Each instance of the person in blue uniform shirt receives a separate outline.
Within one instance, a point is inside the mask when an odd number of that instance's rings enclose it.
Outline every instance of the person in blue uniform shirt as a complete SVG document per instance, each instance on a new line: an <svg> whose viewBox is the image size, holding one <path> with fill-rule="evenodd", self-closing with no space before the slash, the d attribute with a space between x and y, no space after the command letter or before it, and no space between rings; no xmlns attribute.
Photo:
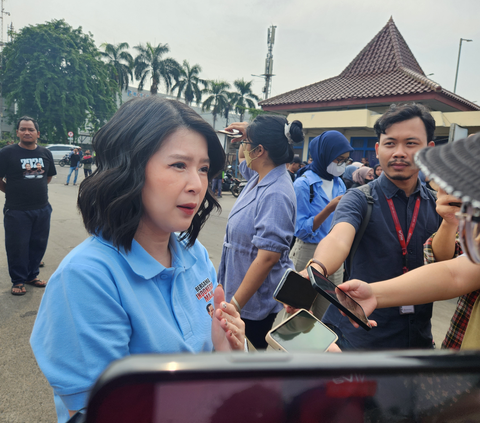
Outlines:
<svg viewBox="0 0 480 423"><path fill-rule="evenodd" d="M283 117L278 116L260 115L249 126L246 122L231 124L226 130L238 129L244 137L234 140L242 142L239 149L240 172L248 182L236 202L229 215L218 274L218 280L225 288L227 300L236 305L245 323L246 336L257 349L265 349L267 345L265 338L266 334L271 328L276 315L282 309L282 305L273 299L274 291L286 270L293 267L288 255L293 236L296 211L296 201L291 179L285 165L291 163L294 156L292 144L303 140L302 124L298 121L289 122Z"/></svg>
<svg viewBox="0 0 480 423"><path fill-rule="evenodd" d="M223 168L225 155L214 131L200 116L182 102L151 97L128 101L95 136L93 142L96 153L97 170L80 185L78 203L86 229L92 235L67 255L51 278L41 303L31 338L31 345L38 363L54 391L58 420L64 422L77 411L85 408L89 392L98 377L111 362L131 354L154 353L197 353L202 351L244 349L244 325L234 306L225 302L222 288L217 287L215 270L204 247L196 239L211 211L219 205L208 190L209 180ZM206 310L207 303L214 303L215 311L212 318Z"/></svg>

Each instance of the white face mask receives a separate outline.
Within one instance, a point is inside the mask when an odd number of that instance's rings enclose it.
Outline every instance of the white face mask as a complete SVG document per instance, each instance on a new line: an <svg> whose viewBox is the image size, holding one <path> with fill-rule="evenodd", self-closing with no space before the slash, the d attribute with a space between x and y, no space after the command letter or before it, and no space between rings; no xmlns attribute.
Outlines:
<svg viewBox="0 0 480 423"><path fill-rule="evenodd" d="M326 169L327 172L331 175L335 177L341 176L345 171L346 168L346 164L344 163L340 165L334 162L331 162Z"/></svg>

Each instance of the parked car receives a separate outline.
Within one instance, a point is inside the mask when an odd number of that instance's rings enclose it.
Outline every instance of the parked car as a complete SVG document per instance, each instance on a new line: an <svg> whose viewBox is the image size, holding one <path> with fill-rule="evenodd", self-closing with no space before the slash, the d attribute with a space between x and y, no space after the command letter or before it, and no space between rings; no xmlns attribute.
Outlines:
<svg viewBox="0 0 480 423"><path fill-rule="evenodd" d="M54 161L57 162L61 160L67 154L75 148L79 148L79 147L75 145L63 144L50 144L45 147L47 148L51 151Z"/></svg>

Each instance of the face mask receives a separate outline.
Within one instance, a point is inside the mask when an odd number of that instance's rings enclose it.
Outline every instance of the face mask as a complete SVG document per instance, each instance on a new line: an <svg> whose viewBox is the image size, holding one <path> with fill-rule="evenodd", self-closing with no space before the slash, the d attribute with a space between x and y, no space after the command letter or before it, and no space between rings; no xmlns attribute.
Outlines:
<svg viewBox="0 0 480 423"><path fill-rule="evenodd" d="M249 151L245 148L243 152L244 152L245 159L246 161L247 167L251 168L251 163L259 157L254 157L253 159L250 155L258 146L253 149Z"/></svg>
<svg viewBox="0 0 480 423"><path fill-rule="evenodd" d="M333 162L331 163L330 163L326 169L327 172L331 175L335 177L341 176L345 171L346 165L344 162L342 165L338 165L337 163Z"/></svg>

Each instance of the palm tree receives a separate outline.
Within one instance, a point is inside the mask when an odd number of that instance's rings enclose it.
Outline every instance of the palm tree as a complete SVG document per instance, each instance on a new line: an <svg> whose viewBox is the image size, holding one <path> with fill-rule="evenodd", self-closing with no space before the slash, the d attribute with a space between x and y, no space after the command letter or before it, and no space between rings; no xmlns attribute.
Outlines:
<svg viewBox="0 0 480 423"><path fill-rule="evenodd" d="M213 128L215 128L215 124L217 115L223 113L229 102L227 89L230 89L230 84L224 81L207 81L207 87L202 91L206 94L209 94L209 96L202 104L202 109L203 111L212 109L213 121Z"/></svg>
<svg viewBox="0 0 480 423"><path fill-rule="evenodd" d="M115 44L104 43L100 46L105 50L101 54L104 59L106 59L111 68L111 76L117 83L121 91L128 88L129 77L133 80L133 76L132 72L133 68L133 59L131 54L126 51L129 47L128 43L124 42L114 45Z"/></svg>
<svg viewBox="0 0 480 423"><path fill-rule="evenodd" d="M235 105L235 110L240 116L240 121L243 121L244 116L246 108L255 108L255 103L251 100L259 101L259 97L253 93L251 89L253 81L246 82L243 78L234 81L234 86L237 91L237 101Z"/></svg>
<svg viewBox="0 0 480 423"><path fill-rule="evenodd" d="M183 64L179 70L175 85L172 87L171 92L177 90L177 98L180 98L184 93L184 99L186 104L189 105L196 99L197 106L200 103L202 95L202 90L200 89L199 84L203 84L205 88L207 86L207 82L198 76L202 69L198 64L190 66L187 60L184 60Z"/></svg>
<svg viewBox="0 0 480 423"><path fill-rule="evenodd" d="M178 73L180 66L177 61L171 58L167 58L162 60L162 56L169 52L168 44L160 44L154 46L147 42L145 46L141 44L134 47L138 52L134 62L135 78L139 80L138 89L142 90L147 79L150 78L151 82L150 91L152 95L158 94L158 88L162 80L165 84L167 94L170 90L172 85L172 80Z"/></svg>

